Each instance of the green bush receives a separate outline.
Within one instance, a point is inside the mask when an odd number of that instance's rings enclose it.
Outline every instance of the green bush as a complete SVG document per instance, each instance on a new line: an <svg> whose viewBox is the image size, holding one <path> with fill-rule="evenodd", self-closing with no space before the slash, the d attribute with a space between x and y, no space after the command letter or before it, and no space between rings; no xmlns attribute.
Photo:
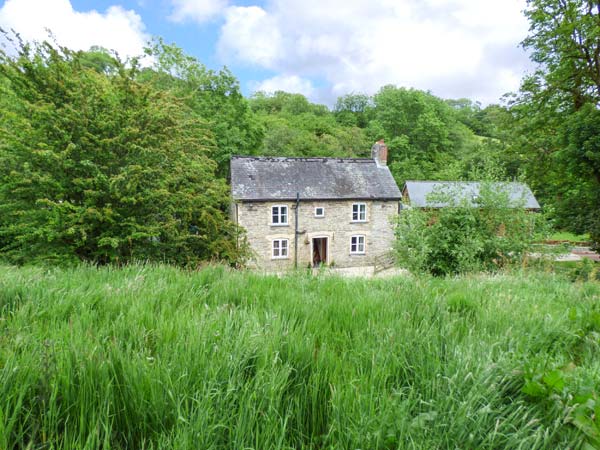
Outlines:
<svg viewBox="0 0 600 450"><path fill-rule="evenodd" d="M508 192L497 183L482 183L477 199L469 199L453 188L433 193L428 200L433 204L444 204L448 206L440 208L420 209L412 208L404 209L400 215L396 228L396 250L399 264L414 272L426 272L436 275L443 275L484 271L493 271L522 262L524 256L529 251L542 222L539 215L531 213L525 210L522 203L511 201Z"/></svg>

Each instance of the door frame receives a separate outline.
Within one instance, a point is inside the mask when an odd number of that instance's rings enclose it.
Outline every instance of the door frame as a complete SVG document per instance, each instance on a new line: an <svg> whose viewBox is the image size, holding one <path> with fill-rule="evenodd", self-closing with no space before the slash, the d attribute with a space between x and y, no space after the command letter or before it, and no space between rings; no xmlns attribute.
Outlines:
<svg viewBox="0 0 600 450"><path fill-rule="evenodd" d="M314 263L313 259L314 251L314 240L317 239L325 239L326 245L326 255L325 264L329 266L330 258L330 237L325 235L315 235L310 238L311 247L310 248L310 261L311 267L312 267Z"/></svg>

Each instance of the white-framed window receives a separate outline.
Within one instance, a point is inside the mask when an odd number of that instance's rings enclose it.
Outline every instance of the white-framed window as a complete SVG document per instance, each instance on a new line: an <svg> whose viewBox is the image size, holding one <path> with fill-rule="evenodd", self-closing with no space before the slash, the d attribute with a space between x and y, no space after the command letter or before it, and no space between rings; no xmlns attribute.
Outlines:
<svg viewBox="0 0 600 450"><path fill-rule="evenodd" d="M365 236L363 235L353 235L355 236L351 236L351 240L350 253L353 254L365 254Z"/></svg>
<svg viewBox="0 0 600 450"><path fill-rule="evenodd" d="M366 222L366 204L364 203L354 203L352 206L352 221L355 222Z"/></svg>
<svg viewBox="0 0 600 450"><path fill-rule="evenodd" d="M325 216L324 207L315 207L315 217L321 218Z"/></svg>
<svg viewBox="0 0 600 450"><path fill-rule="evenodd" d="M277 226L288 225L288 205L276 205L272 206L271 217L271 224Z"/></svg>
<svg viewBox="0 0 600 450"><path fill-rule="evenodd" d="M276 239L272 241L272 259L284 259L288 258L288 253L289 243L288 239Z"/></svg>

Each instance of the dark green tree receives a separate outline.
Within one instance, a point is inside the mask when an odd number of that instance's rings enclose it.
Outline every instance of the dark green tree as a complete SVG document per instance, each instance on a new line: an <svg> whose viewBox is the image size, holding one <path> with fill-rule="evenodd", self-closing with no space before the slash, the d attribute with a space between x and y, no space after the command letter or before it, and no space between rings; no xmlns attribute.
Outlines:
<svg viewBox="0 0 600 450"><path fill-rule="evenodd" d="M0 51L0 183L0 254L16 263L39 261L67 262L83 260L101 263L126 262L135 259L173 262L183 265L214 258L234 260L237 256L236 227L227 219L228 189L225 182L215 178L216 163L208 157L213 144L209 124L193 114L185 103L168 92L159 92L151 84L138 81L139 69L135 60L125 64L114 58L110 71L89 67L90 55L85 52L74 52L45 42L37 45L16 44L17 56Z"/></svg>
<svg viewBox="0 0 600 450"><path fill-rule="evenodd" d="M597 109L600 104L600 12L598 2L586 0L528 0L525 13L530 23L529 36L523 41L523 46L531 51L532 58L538 65L537 71L523 81L520 92L513 100L510 112L514 115L515 147L521 149L526 176L547 203L552 207L558 225L576 232L590 232L596 242L600 242L600 231L596 213L600 207L600 144L590 136L597 127Z"/></svg>

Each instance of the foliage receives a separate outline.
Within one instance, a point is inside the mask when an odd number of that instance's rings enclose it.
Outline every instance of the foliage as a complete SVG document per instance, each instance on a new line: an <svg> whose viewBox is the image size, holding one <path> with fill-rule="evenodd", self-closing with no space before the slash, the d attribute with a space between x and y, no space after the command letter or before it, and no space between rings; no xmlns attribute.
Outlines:
<svg viewBox="0 0 600 450"><path fill-rule="evenodd" d="M279 91L272 94L257 92L251 97L250 102L251 107L265 128L265 134L262 147L257 153L268 156L315 157L360 157L369 156L371 143L367 139L364 131L355 125L341 124L337 121L335 116L323 105L312 104L303 96L299 94L291 94Z"/></svg>
<svg viewBox="0 0 600 450"><path fill-rule="evenodd" d="M149 82L159 91L168 92L183 101L188 107L189 114L206 122L215 141L210 146L210 157L218 163L217 174L224 177L229 173L229 162L232 155L241 155L252 154L258 149L263 138L263 129L252 113L247 100L242 96L238 80L226 67L217 72L209 70L195 58L185 54L178 46L166 44L162 39L157 39L146 50L147 55L155 61L153 67L141 71L139 78L144 81Z"/></svg>
<svg viewBox="0 0 600 450"><path fill-rule="evenodd" d="M443 207L423 209L407 207L402 210L396 227L396 246L399 263L414 272L427 272L437 275L443 275L484 271L493 271L521 262L527 251L531 249L535 234L537 215L527 212L519 202L511 202L507 189L499 188L500 184L488 182L482 184L477 199L466 198L456 187L435 192L428 199L429 203L447 205Z"/></svg>
<svg viewBox="0 0 600 450"><path fill-rule="evenodd" d="M530 23L530 33L523 43L524 47L531 51L533 61L538 63L538 70L523 81L519 95L513 99L511 109L514 119L512 127L515 132L515 145L523 155L523 167L527 178L545 201L553 207L557 225L577 233L589 232L596 242L600 242L600 225L595 213L600 207L600 148L594 136L599 127L597 108L600 103L600 69L598 55L600 51L600 11L596 2L588 0L529 0L525 13Z"/></svg>
<svg viewBox="0 0 600 450"><path fill-rule="evenodd" d="M512 158L501 158L507 144L501 139L500 122L504 110L492 107L482 108L466 100L458 101L444 101L426 92L385 85L375 96L353 93L339 97L331 113L325 106L311 103L302 95L277 92L270 94L257 92L251 98L249 103L266 130L262 148L257 152L264 155L312 157L326 156L335 157L370 157L369 150L374 141L384 138L390 150L388 155L390 169L400 186L408 179L469 179L469 174L482 167L492 165L501 169L510 165ZM502 176L511 175L507 171Z"/></svg>
<svg viewBox="0 0 600 450"><path fill-rule="evenodd" d="M104 448L259 449L322 448L404 449L422 448L525 449L582 448L586 441L595 444L592 426L598 428L598 415L590 401L597 400L600 347L597 339L599 284L573 283L552 276L440 279L407 277L384 280L369 280L303 276L267 277L214 267L188 272L165 267L131 265L120 269L80 267L69 270L0 267L0 447L7 450L23 448L87 449ZM546 394L530 395L538 381Z"/></svg>
<svg viewBox="0 0 600 450"><path fill-rule="evenodd" d="M150 84L137 81L139 70L135 60L127 65L115 58L110 60L110 70L90 66L90 54L42 44L32 46L21 44L15 57L0 52L0 115L0 252L12 262L22 263L40 260L65 263L77 260L86 260L104 263L146 259L188 264L211 258L237 259L235 226L227 220L228 188L224 182L215 178L216 165L208 156L212 142L207 123L192 114L186 105L168 93L155 90Z"/></svg>

